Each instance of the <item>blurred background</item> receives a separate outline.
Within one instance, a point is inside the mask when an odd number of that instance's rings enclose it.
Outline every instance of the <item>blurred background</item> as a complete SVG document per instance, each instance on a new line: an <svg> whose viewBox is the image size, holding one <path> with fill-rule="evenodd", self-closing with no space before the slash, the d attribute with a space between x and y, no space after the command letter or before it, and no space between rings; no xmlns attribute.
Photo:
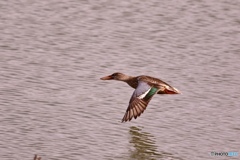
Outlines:
<svg viewBox="0 0 240 160"><path fill-rule="evenodd" d="M0 1L0 160L33 159L34 154L40 155L43 160L83 160L88 159L97 160L101 159L112 160L184 160L229 159L229 157L214 157L209 154L214 151L219 152L240 151L240 73L240 1L234 1L220 0L216 1L202 0L193 1L187 0L154 0L142 1L132 0L128 1L106 0L93 1L81 0L43 0L39 1L31 0L17 0ZM120 123L124 114L133 91L129 86L121 82L113 81L102 81L98 79L115 72L121 72L132 76L143 75L143 74L160 78L181 91L182 95L156 95L150 103L146 111L138 119L125 123Z"/></svg>

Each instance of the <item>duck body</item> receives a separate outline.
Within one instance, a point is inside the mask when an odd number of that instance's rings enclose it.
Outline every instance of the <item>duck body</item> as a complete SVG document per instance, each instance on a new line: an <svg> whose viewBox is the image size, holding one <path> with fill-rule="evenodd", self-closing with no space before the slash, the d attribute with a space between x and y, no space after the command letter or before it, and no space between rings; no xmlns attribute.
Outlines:
<svg viewBox="0 0 240 160"><path fill-rule="evenodd" d="M122 73L117 72L113 74L108 76L102 77L101 80L117 80L125 82L130 86L135 89L131 98L129 102L129 105L124 116L122 120L122 122L130 121L134 117L135 119L143 113L152 97L156 94L179 94L180 92L175 88L171 86L165 82L157 78L152 77L144 75L134 77L126 75Z"/></svg>

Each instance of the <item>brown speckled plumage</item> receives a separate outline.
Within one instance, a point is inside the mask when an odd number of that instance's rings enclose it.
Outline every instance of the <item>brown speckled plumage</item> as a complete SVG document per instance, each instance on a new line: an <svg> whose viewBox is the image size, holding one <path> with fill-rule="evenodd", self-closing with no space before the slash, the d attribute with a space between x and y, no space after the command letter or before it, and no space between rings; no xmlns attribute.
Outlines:
<svg viewBox="0 0 240 160"><path fill-rule="evenodd" d="M130 121L134 116L135 119L143 113L154 94L179 94L180 92L175 88L171 86L165 82L157 78L152 77L144 75L134 77L126 75L122 73L117 72L113 74L105 77L100 78L103 80L117 80L126 82L128 85L135 89L135 90L130 100L129 105L123 118L122 122Z"/></svg>

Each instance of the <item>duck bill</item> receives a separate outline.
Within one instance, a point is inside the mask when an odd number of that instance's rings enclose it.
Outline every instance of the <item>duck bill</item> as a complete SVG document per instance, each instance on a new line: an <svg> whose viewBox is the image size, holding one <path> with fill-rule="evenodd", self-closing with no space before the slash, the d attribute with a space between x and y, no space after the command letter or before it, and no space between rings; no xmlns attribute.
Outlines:
<svg viewBox="0 0 240 160"><path fill-rule="evenodd" d="M108 76L106 76L99 79L103 80L112 80L114 78L110 75Z"/></svg>

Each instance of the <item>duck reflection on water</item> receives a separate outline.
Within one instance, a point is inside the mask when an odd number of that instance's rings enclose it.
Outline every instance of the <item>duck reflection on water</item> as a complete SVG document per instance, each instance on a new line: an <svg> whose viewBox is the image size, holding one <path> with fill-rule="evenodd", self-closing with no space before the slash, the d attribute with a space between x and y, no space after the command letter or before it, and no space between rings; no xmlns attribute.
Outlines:
<svg viewBox="0 0 240 160"><path fill-rule="evenodd" d="M133 145L134 149L130 149L130 159L133 160L152 160L167 159L169 158L173 160L181 160L181 158L176 158L178 157L173 156L173 154L161 151L159 151L157 146L156 144L155 137L149 133L147 132L141 131L143 130L139 127L131 126L129 132L131 137L129 143Z"/></svg>

